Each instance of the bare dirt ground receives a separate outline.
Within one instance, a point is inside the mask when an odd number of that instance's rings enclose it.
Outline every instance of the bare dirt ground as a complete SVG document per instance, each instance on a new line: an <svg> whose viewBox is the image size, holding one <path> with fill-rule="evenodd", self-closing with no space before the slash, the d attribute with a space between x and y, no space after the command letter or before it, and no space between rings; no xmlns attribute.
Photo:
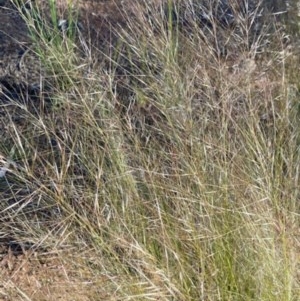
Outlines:
<svg viewBox="0 0 300 301"><path fill-rule="evenodd" d="M19 254L13 254L12 250L3 248L0 257L0 300L13 301L18 300L57 301L55 300L74 301L99 300L110 300L110 296L104 292L105 284L105 277L100 275L92 275L88 268L84 266L83 260L79 256L75 257L73 253L63 251L55 253L41 254L36 252L26 251Z"/></svg>

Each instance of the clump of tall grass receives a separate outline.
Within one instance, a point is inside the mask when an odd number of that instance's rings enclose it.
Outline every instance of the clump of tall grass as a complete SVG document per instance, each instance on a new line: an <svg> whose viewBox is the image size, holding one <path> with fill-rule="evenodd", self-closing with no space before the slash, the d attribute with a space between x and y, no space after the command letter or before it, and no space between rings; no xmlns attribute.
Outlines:
<svg viewBox="0 0 300 301"><path fill-rule="evenodd" d="M18 208L12 216L25 227L8 229L21 241L30 241L36 246L55 248L75 244L81 249L91 249L85 260L95 275L105 275L107 280L98 293L112 291L111 300L293 300L299 299L299 279L297 261L299 246L298 236L299 160L298 86L291 84L298 75L293 67L293 56L286 57L280 43L282 35L270 42L277 46L257 57L259 42L267 38L267 32L261 31L252 43L233 44L243 38L243 32L233 29L205 28L191 22L186 32L170 17L166 19L163 8L146 3L134 2L135 19L128 18L126 29L115 27L118 37L114 53L96 53L98 63L91 65L82 55L80 66L58 51L57 45L42 39L36 39L37 46L54 55L61 70L66 76L70 73L68 85L57 84L49 100L58 105L45 114L33 115L23 107L23 113L28 129L14 127L9 136L15 150L12 159L21 167L8 173L10 195L6 192L7 207L12 200L16 202L2 211ZM36 223L29 223L28 213L24 211L32 203L38 207L29 212L43 212L35 215ZM216 41L223 40L230 53L216 51ZM240 26L249 27L249 15L240 19ZM12 145L7 145L0 150L8 158L8 150ZM151 11L151 19L144 15L142 11ZM40 35L40 28L32 27ZM21 185L24 194L19 195Z"/></svg>

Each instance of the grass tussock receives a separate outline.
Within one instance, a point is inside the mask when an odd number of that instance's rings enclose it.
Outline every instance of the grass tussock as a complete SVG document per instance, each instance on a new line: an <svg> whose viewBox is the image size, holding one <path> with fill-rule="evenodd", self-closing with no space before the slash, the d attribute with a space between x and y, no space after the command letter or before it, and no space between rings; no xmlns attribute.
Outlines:
<svg viewBox="0 0 300 301"><path fill-rule="evenodd" d="M256 14L240 16L239 24L232 28L223 28L214 22L211 27L199 26L194 19L187 25L176 21L164 9L145 2L134 2L133 9L137 18L128 18L126 28L114 28L117 40L107 52L88 48L83 37L64 35L56 28L51 39L46 26L37 26L35 14L26 17L40 57L51 79L52 91L38 96L38 105L24 104L12 99L18 119L12 115L10 125L1 137L0 158L3 164L10 162L7 174L1 180L1 236L36 249L57 249L77 246L78 250L91 250L85 255L86 264L95 275L107 277L103 287L99 287L95 301L104 293L111 292L111 300L298 300L300 296L298 265L299 253L299 93L298 74L293 53L286 53L283 45L284 35L279 28L264 28L255 36L250 36ZM54 6L50 17L56 18ZM270 38L268 30L276 30ZM142 13L151 10L151 17Z"/></svg>

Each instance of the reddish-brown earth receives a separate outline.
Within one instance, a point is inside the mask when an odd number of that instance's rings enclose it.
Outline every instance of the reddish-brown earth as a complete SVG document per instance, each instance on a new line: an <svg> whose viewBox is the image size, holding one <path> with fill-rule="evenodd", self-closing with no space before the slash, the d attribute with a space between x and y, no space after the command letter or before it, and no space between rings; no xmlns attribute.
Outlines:
<svg viewBox="0 0 300 301"><path fill-rule="evenodd" d="M74 256L74 252L66 251L47 253L42 254L38 252L25 251L19 254L14 254L10 248L2 248L0 255L0 300L11 301L21 300L52 301L60 300L65 301L112 300L110 295L105 292L106 282L106 277L99 275L93 275L86 266L82 258Z"/></svg>

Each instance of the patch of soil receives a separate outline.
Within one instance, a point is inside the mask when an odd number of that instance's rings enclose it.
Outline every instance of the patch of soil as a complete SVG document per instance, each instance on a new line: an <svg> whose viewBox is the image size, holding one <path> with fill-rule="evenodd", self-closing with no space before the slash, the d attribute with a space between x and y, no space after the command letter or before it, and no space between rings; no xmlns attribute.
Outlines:
<svg viewBox="0 0 300 301"><path fill-rule="evenodd" d="M106 280L105 276L96 276L91 273L85 265L81 257L75 257L73 253L69 252L46 254L42 254L31 251L25 251L19 254L15 254L11 248L0 247L0 301L32 300L33 301L58 301L56 300L71 301L104 300L109 300L110 296L105 291L105 284Z"/></svg>

